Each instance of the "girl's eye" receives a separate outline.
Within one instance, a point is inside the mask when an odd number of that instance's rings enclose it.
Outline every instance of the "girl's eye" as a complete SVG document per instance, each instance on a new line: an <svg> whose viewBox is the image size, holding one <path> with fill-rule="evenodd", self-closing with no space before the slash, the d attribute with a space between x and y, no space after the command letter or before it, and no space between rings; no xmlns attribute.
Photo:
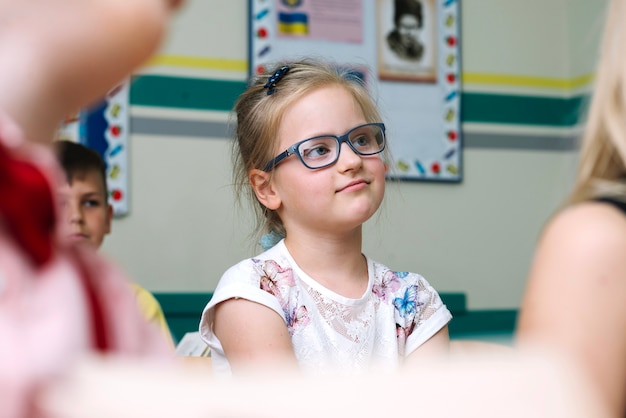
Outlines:
<svg viewBox="0 0 626 418"><path fill-rule="evenodd" d="M327 146L321 145L319 145L306 151L306 155L304 156L311 157L323 156L325 155L331 152L330 151Z"/></svg>
<svg viewBox="0 0 626 418"><path fill-rule="evenodd" d="M317 138L305 142L300 146L299 151L301 156L306 159L316 159L326 157L334 152L334 147L336 143L335 138L330 138L323 137Z"/></svg>
<svg viewBox="0 0 626 418"><path fill-rule="evenodd" d="M358 137L351 141L354 145L363 147L369 145L371 141L370 140L366 135L361 135Z"/></svg>

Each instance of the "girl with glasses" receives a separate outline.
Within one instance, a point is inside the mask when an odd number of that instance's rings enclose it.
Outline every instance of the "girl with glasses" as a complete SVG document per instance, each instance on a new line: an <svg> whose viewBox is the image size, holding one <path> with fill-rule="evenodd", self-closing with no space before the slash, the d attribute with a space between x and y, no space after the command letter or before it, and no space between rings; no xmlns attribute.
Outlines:
<svg viewBox="0 0 626 418"><path fill-rule="evenodd" d="M373 101L363 83L351 73L322 62L310 60L290 63L256 79L236 103L237 125L234 157L236 186L252 198L258 215L258 230L280 240L260 255L240 262L225 272L203 313L200 326L201 335L211 348L214 368L218 372L230 373L247 367L296 366L309 372L393 369L404 363L417 362L435 353L446 352L449 341L447 325L452 316L432 286L419 274L394 271L362 254L362 226L378 209L383 199L387 167L384 159L386 147L385 127Z"/></svg>

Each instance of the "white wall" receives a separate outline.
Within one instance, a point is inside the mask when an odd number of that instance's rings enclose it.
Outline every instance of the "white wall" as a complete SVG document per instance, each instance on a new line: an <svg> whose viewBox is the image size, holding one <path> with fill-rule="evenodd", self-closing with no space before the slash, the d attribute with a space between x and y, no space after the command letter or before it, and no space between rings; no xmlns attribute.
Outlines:
<svg viewBox="0 0 626 418"><path fill-rule="evenodd" d="M519 305L534 246L543 224L556 208L567 191L573 175L575 154L569 151L524 151L508 149L467 148L463 151L464 177L462 184L406 183L389 183L387 198L380 215L366 225L365 253L397 270L421 272L438 290L467 292L470 308L515 308ZM242 258L253 255L257 250L249 239L250 217L247 212L234 209L234 197L230 187L229 142L222 138L181 138L134 135L131 139L131 189L130 216L114 220L113 233L104 243L104 252L119 262L135 280L154 291L212 291L224 270ZM187 7L176 21L164 52L191 55L246 60L246 1L188 0ZM469 0L463 3L463 36L467 38L462 62L481 67L484 54L480 27L498 16L490 16L488 6L497 0ZM522 32L519 39L534 42L533 48L545 48L539 37L525 38ZM506 0L507 8L516 13L521 2ZM518 29L527 35L533 32L531 23ZM560 5L562 1L554 0L546 3ZM558 68L559 61L549 65Z"/></svg>

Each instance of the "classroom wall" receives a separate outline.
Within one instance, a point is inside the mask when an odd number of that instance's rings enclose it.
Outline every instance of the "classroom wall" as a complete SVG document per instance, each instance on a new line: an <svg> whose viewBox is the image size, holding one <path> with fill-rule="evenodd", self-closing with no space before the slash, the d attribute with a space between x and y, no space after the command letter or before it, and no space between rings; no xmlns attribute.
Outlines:
<svg viewBox="0 0 626 418"><path fill-rule="evenodd" d="M518 308L536 241L545 221L553 213L571 185L576 159L577 122L552 127L489 121L489 109L484 109L487 120L464 120L463 182L456 184L409 182L389 183L383 210L365 226L364 253L398 270L421 272L439 291L467 292L469 309ZM234 263L259 251L249 236L252 220L245 206L237 208L230 184L230 150L226 132L193 131L189 126L213 126L212 122L228 123L227 113L173 109L136 105L131 108L130 181L130 214L114 221L112 234L106 240L102 250L126 269L132 278L152 291L212 291L224 270ZM515 100L522 97L567 99L588 91L598 37L598 26L591 23L600 20L605 1L569 0L468 0L462 2L462 58L464 94L486 93L505 96ZM173 24L171 33L158 58L138 73L183 77L201 77L244 81L247 55L246 1L190 0ZM163 126L166 136L146 127ZM176 126L186 126L185 135L176 135Z"/></svg>

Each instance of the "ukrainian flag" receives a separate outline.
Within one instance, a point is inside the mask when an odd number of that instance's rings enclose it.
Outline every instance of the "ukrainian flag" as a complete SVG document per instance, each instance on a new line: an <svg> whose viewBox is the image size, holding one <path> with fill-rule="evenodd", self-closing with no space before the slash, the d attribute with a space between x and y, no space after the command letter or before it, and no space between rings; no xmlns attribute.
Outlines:
<svg viewBox="0 0 626 418"><path fill-rule="evenodd" d="M308 35L308 15L304 13L288 13L280 12L278 16L278 28L279 32L284 34L299 35Z"/></svg>

